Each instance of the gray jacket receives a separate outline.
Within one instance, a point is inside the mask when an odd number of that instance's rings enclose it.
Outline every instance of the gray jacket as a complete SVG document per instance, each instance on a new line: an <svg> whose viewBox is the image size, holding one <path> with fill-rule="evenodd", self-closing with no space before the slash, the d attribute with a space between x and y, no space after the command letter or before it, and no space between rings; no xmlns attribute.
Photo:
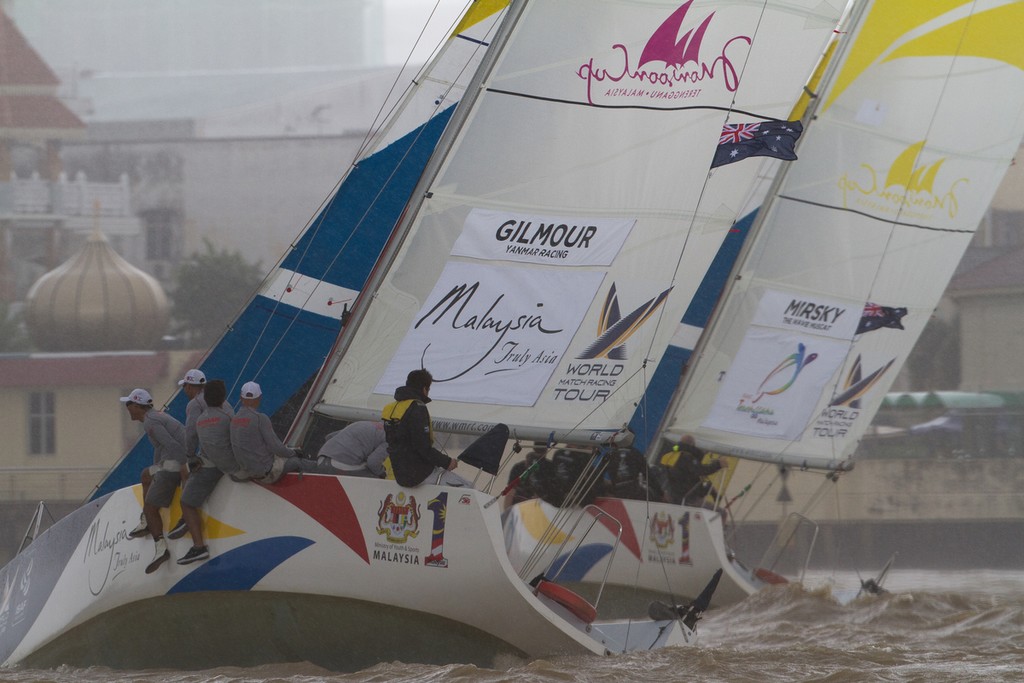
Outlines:
<svg viewBox="0 0 1024 683"><path fill-rule="evenodd" d="M365 469L379 477L384 476L384 461L388 455L383 422L357 421L340 430L329 434L317 456L330 458L334 467L339 470L346 471Z"/></svg>

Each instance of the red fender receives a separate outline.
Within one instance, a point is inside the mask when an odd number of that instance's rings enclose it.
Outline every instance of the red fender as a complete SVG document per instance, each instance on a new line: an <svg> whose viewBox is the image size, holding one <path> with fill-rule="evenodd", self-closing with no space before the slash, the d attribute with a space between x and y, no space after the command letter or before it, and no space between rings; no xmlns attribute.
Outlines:
<svg viewBox="0 0 1024 683"><path fill-rule="evenodd" d="M565 608L582 621L588 624L593 622L597 615L596 608L585 599L566 587L541 579L536 588L536 592L552 600Z"/></svg>
<svg viewBox="0 0 1024 683"><path fill-rule="evenodd" d="M788 580L781 576L765 568L759 568L754 571L754 575L763 582L773 585L787 584Z"/></svg>

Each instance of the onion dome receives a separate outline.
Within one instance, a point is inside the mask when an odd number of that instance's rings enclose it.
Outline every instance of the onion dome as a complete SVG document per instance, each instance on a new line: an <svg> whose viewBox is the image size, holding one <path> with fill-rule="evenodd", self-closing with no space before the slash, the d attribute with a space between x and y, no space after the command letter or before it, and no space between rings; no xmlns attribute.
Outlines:
<svg viewBox="0 0 1024 683"><path fill-rule="evenodd" d="M27 294L25 317L30 335L36 347L45 351L104 351L156 349L166 330L169 317L169 305L167 297L156 279L130 264L113 250L102 233L97 228L77 254L39 279Z"/></svg>

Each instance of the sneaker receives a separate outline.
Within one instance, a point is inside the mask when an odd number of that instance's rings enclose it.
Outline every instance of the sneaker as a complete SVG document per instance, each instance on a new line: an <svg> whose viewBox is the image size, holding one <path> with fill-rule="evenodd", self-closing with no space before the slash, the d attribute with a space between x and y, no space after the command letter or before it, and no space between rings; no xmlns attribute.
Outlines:
<svg viewBox="0 0 1024 683"><path fill-rule="evenodd" d="M144 516L140 520L140 522L138 526L129 532L128 537L132 539L143 537L149 535L150 533L147 522Z"/></svg>
<svg viewBox="0 0 1024 683"><path fill-rule="evenodd" d="M187 533L188 529L184 517L178 521L178 522L167 534L167 538L174 540L181 538Z"/></svg>
<svg viewBox="0 0 1024 683"><path fill-rule="evenodd" d="M208 559L210 555L207 546L196 547L194 546L183 556L177 560L177 564L182 565L190 564L194 562Z"/></svg>
<svg viewBox="0 0 1024 683"><path fill-rule="evenodd" d="M154 572L166 561L171 557L165 539L161 538L155 541L155 557L146 568L145 573L150 574Z"/></svg>

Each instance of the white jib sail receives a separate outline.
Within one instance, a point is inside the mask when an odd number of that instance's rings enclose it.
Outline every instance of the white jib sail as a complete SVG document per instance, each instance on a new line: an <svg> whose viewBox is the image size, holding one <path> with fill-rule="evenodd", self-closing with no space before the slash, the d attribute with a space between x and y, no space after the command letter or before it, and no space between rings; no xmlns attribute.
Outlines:
<svg viewBox="0 0 1024 683"><path fill-rule="evenodd" d="M628 421L649 377L725 235L747 204L760 163L737 163L708 174L725 123L786 118L841 13L843 2L770 2L537 0L526 4L431 185L390 270L374 293L317 410L348 419L377 415L410 370L426 366L434 375L431 410L437 429L472 433L502 421L525 439L556 432L562 440L601 441Z"/></svg>
<svg viewBox="0 0 1024 683"><path fill-rule="evenodd" d="M1018 147L1024 130L1024 43L1010 35L1010 27L1024 25L1024 2L988 0L973 2L870 2L838 58L840 63L798 148L799 160L790 165L755 229L753 244L694 364L668 429L669 434L694 433L703 447L755 459L832 469L849 459L939 300Z"/></svg>

